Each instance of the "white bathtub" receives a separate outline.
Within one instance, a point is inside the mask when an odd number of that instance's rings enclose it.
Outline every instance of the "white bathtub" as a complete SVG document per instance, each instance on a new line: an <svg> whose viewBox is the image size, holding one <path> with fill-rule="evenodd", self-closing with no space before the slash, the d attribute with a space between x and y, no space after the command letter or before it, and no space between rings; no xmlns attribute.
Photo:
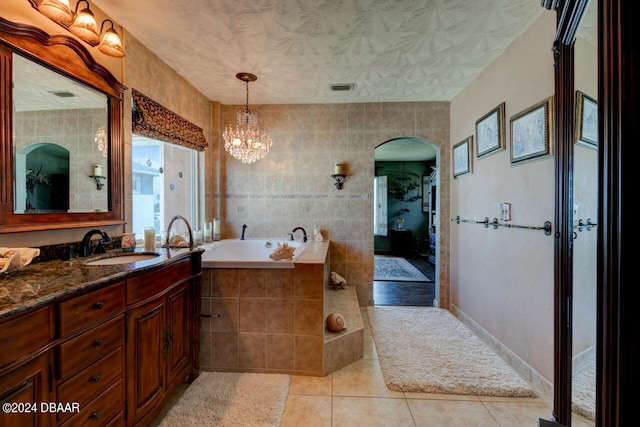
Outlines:
<svg viewBox="0 0 640 427"><path fill-rule="evenodd" d="M302 243L298 241L289 241L285 239L251 238L244 240L237 239L227 239L208 244L202 246L205 250L202 256L202 268L254 268L293 269L295 261L306 247L306 243ZM281 244L286 243L290 246L295 247L293 259L288 260L274 260L268 257L277 248L277 243Z"/></svg>

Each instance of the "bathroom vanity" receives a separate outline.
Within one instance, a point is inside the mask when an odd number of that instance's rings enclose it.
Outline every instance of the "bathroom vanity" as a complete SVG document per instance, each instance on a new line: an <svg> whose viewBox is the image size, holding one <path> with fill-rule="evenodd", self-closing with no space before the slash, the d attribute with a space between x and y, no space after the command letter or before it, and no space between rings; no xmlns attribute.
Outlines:
<svg viewBox="0 0 640 427"><path fill-rule="evenodd" d="M99 425L147 425L155 418L180 382L194 380L199 373L200 295L201 260L202 250L163 250L158 257L140 262L106 265L89 265L85 259L45 262L28 266L0 279L0 401L3 405L0 426Z"/></svg>

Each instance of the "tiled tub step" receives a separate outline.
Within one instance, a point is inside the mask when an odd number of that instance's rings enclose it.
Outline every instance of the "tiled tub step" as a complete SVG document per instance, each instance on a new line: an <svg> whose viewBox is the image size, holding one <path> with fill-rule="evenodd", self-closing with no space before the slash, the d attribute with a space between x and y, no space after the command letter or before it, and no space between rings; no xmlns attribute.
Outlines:
<svg viewBox="0 0 640 427"><path fill-rule="evenodd" d="M362 358L363 356L363 346L364 326L358 301L355 287L346 285L345 289L334 290L329 288L325 292L326 304L325 311L325 320L329 313L339 313L344 317L345 321L346 329L340 332L332 332L327 329L325 323L324 342L324 375L329 374L346 366Z"/></svg>

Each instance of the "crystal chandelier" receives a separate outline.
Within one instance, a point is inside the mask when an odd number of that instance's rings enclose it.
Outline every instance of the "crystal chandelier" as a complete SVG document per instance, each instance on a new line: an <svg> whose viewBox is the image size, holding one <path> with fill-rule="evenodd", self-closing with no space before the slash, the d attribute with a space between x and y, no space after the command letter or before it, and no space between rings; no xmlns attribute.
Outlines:
<svg viewBox="0 0 640 427"><path fill-rule="evenodd" d="M106 158L108 154L107 143L107 137L106 130L104 126L99 126L95 133L95 137L94 138L97 145L98 149L102 154Z"/></svg>
<svg viewBox="0 0 640 427"><path fill-rule="evenodd" d="M258 113L254 110L249 110L249 94L248 83L257 80L256 76L245 72L236 74L236 78L246 83L246 104L244 109L238 110L237 115L236 124L227 126L223 133L223 137L225 142L225 150L244 163L251 163L263 158L267 155L272 144L272 140L265 130L260 128L258 121Z"/></svg>

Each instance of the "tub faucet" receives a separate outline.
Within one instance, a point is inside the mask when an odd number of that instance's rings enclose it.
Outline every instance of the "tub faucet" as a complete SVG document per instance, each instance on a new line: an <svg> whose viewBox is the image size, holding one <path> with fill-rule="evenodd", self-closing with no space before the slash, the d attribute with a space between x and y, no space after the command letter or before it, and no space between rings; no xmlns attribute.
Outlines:
<svg viewBox="0 0 640 427"><path fill-rule="evenodd" d="M181 215L175 215L171 220L167 228L166 235L166 241L163 247L166 248L171 248L170 242L171 234L170 234L173 223L178 219L183 220L187 227L189 235L189 247L190 249L194 248L194 243L192 229L187 219Z"/></svg>
<svg viewBox="0 0 640 427"><path fill-rule="evenodd" d="M109 234L103 230L94 229L87 232L84 236L81 243L80 248L80 257L87 257L92 255L91 240L92 236L97 234L101 235L102 239L97 242L95 253L105 253L106 251L103 244L111 243L112 240Z"/></svg>
<svg viewBox="0 0 640 427"><path fill-rule="evenodd" d="M242 229L242 233L240 241L241 240L245 240L245 231L247 227L247 225L245 224L243 224Z"/></svg>
<svg viewBox="0 0 640 427"><path fill-rule="evenodd" d="M307 242L308 240L307 234L305 229L302 227L297 227L292 230L292 233L294 233L298 230L302 230L303 234L303 242Z"/></svg>

